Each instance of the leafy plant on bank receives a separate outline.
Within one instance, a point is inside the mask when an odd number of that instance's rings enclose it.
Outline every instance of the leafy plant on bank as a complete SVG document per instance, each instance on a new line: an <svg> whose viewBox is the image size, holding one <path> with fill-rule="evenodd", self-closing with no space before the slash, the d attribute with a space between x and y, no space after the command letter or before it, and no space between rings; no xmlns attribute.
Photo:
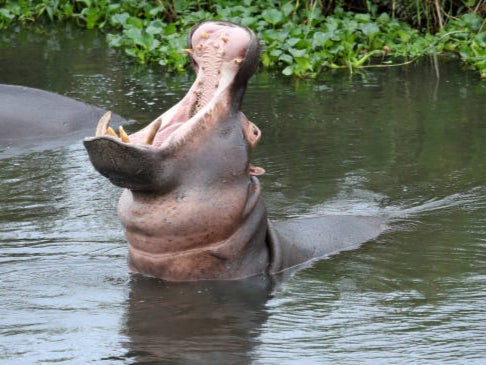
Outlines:
<svg viewBox="0 0 486 365"><path fill-rule="evenodd" d="M486 79L486 20L476 14L465 14L459 18L450 20L446 28L442 29L437 35L439 38L437 49L439 51L458 53L465 62L480 72L481 77Z"/></svg>
<svg viewBox="0 0 486 365"><path fill-rule="evenodd" d="M70 21L88 29L102 29L108 32L107 39L111 47L119 48L142 63L157 62L170 71L183 71L188 63L188 58L181 51L186 45L186 34L192 25L206 19L225 19L245 25L254 30L262 41L262 63L264 67L279 69L286 75L312 78L327 68L347 68L351 71L363 67L392 65L411 62L423 55L450 52L457 53L466 64L476 69L486 78L486 29L480 6L485 0L478 1L462 0L463 8L472 10L456 17L440 18L439 30L433 34L429 32L422 33L407 23L398 19L395 13L410 11L412 4L421 4L415 19L420 19L420 11L439 9L438 15L450 14L440 10L441 5L445 10L446 0L406 1L408 8L393 8L391 12L379 12L379 5L385 1L362 1L367 7L367 12L361 13L351 12L340 6L335 6L331 14L324 17L323 2L316 0L307 2L291 1L202 1L191 2L177 1L121 0L21 0L17 1L0 1L0 30L16 24Z"/></svg>

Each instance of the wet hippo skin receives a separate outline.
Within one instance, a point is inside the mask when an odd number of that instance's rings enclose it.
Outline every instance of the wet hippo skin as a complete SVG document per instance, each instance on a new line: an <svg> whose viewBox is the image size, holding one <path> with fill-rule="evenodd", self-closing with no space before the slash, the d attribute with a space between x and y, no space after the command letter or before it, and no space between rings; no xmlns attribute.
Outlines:
<svg viewBox="0 0 486 365"><path fill-rule="evenodd" d="M54 93L24 86L0 84L0 147L15 146L32 142L38 143L44 140L50 140L58 138L66 139L67 134L89 128L94 128L100 118L107 111L101 108ZM120 124L123 120L121 117L114 115L113 121Z"/></svg>
<svg viewBox="0 0 486 365"><path fill-rule="evenodd" d="M85 138L84 143L94 168L117 186L124 188L119 202L118 213L124 227L129 246L129 263L131 271L171 281L220 280L239 279L262 274L274 274L315 259L353 248L378 236L386 227L383 219L370 217L331 216L272 223L268 221L257 175L261 175L265 170L250 164L250 152L259 142L261 133L257 126L247 119L240 108L249 78L255 73L259 55L258 40L250 29L227 22L207 21L193 27L189 35L187 52L197 75L195 82L182 100L143 129L128 136L121 132L119 137L110 129L108 113L101 119L94 137Z"/></svg>

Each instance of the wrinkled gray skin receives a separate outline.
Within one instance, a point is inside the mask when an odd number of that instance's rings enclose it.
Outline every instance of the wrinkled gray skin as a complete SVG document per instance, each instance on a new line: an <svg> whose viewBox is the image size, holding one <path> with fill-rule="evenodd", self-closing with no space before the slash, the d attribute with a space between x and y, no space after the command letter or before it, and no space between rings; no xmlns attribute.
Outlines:
<svg viewBox="0 0 486 365"><path fill-rule="evenodd" d="M107 127L97 127L97 136L84 139L84 143L93 166L114 184L124 188L118 210L129 244L129 264L132 271L170 281L220 280L239 279L262 274L275 274L318 258L354 248L378 236L385 228L385 222L381 218L346 216L331 216L272 223L268 221L257 177L262 171L249 165L250 152L260 140L260 130L244 116L240 109L248 79L254 74L258 60L258 41L251 30L228 22L208 21L193 27L189 36L188 51L197 74L196 80L184 99L146 127L123 140L100 132Z"/></svg>
<svg viewBox="0 0 486 365"><path fill-rule="evenodd" d="M61 140L66 141L68 135L86 129L95 127L99 119L107 111L101 108L57 94L41 90L23 86L0 84L0 147L6 147L41 143L45 141ZM114 115L113 119L116 124L123 121L121 117Z"/></svg>

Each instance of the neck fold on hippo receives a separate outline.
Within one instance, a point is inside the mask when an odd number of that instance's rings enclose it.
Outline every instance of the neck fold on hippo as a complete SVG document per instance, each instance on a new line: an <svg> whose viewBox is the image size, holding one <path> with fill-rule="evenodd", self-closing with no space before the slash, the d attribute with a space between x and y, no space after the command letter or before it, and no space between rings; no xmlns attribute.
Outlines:
<svg viewBox="0 0 486 365"><path fill-rule="evenodd" d="M253 175L261 171L249 164L250 151L259 141L261 134L258 128L239 111L248 80L255 73L258 62L258 41L251 30L228 22L208 21L193 28L189 36L189 47L185 51L190 57L197 76L195 82L182 100L140 131L127 136L121 128L119 137L109 126L109 115L101 119L95 137L86 138L84 142L93 166L114 184L124 188L119 204L119 216L125 228L129 246L130 266L134 271L168 280L237 279L266 272L269 260L265 239L267 229L266 214L261 196L259 182Z"/></svg>
<svg viewBox="0 0 486 365"><path fill-rule="evenodd" d="M143 193L125 190L120 198L119 207L119 217L125 228L129 246L129 261L132 271L172 281L216 280L239 279L265 273L269 262L269 255L265 240L267 232L266 213L261 195L259 181L253 177L245 184L216 189L206 189L203 195L194 190L182 191L178 189L165 196L150 197Z"/></svg>

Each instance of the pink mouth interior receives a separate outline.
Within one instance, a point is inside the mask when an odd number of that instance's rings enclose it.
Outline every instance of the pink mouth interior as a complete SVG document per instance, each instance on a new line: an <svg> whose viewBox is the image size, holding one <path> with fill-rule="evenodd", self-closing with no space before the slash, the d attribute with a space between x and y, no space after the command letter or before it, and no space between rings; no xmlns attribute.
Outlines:
<svg viewBox="0 0 486 365"><path fill-rule="evenodd" d="M209 22L201 25L194 33L191 40L192 49L186 51L191 55L197 75L196 79L186 95L182 100L143 129L129 136L131 144L146 144L148 137L156 122L161 119L161 124L156 133L152 143L152 147L160 147L166 143L170 143L170 139L185 134L198 119L197 114L202 110L210 107L214 99L230 85L239 69L242 61L245 57L250 40L250 35L246 30L239 27Z"/></svg>

